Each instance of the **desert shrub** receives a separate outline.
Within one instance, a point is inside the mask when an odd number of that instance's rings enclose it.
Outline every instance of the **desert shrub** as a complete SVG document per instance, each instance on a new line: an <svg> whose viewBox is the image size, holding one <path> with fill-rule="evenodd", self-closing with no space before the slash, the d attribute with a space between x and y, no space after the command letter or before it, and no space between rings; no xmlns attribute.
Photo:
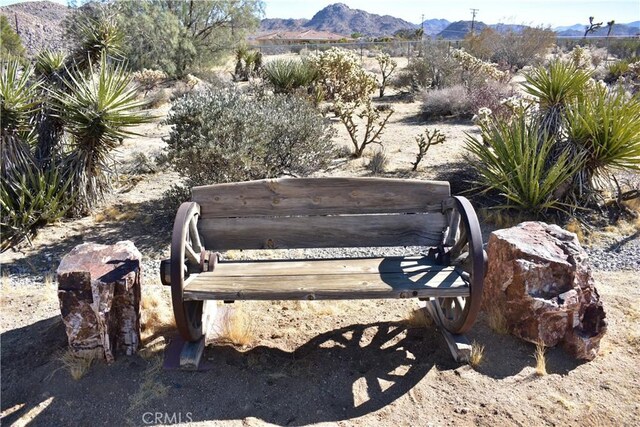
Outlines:
<svg viewBox="0 0 640 427"><path fill-rule="evenodd" d="M591 52L588 47L577 45L569 52L569 61L574 67L579 69L586 70L590 69L592 64L592 56Z"/></svg>
<svg viewBox="0 0 640 427"><path fill-rule="evenodd" d="M369 171L374 175L379 175L385 172L387 166L389 162L389 159L383 149L377 149L374 153L369 161L366 166Z"/></svg>
<svg viewBox="0 0 640 427"><path fill-rule="evenodd" d="M635 57L640 57L640 39L634 38L625 38L623 39L611 39L609 42L609 52L613 55L620 59L629 59Z"/></svg>
<svg viewBox="0 0 640 427"><path fill-rule="evenodd" d="M420 56L411 58L407 67L401 70L393 83L395 87L408 87L415 92L429 88L441 88L453 85L459 83L460 69L458 61L450 54L448 45L444 42L433 42L429 41L421 45L420 50Z"/></svg>
<svg viewBox="0 0 640 427"><path fill-rule="evenodd" d="M500 121L491 121L482 127L482 137L467 135L467 149L477 157L477 162L471 163L480 175L480 183L487 188L498 191L506 200L504 207L510 207L537 214L543 213L551 209L563 209L563 204L556 196L556 192L571 179L580 166L576 163L572 163L568 152L563 152L558 156L553 157L554 140L545 134L540 132L538 123L529 121L523 116L508 123Z"/></svg>
<svg viewBox="0 0 640 427"><path fill-rule="evenodd" d="M496 116L504 117L509 116L511 112L504 103L505 99L509 99L515 95L515 90L511 85L496 81L491 80L487 80L471 86L468 91L468 96L471 106L471 110L474 114L483 108L488 108Z"/></svg>
<svg viewBox="0 0 640 427"><path fill-rule="evenodd" d="M167 74L160 70L153 70L144 68L142 70L132 73L133 80L137 82L144 91L145 95L151 90L168 78Z"/></svg>
<svg viewBox="0 0 640 427"><path fill-rule="evenodd" d="M310 90L317 77L317 71L310 62L303 59L276 59L265 64L263 68L265 78L274 88L275 93L293 93L299 89Z"/></svg>
<svg viewBox="0 0 640 427"><path fill-rule="evenodd" d="M527 65L537 64L542 61L546 53L552 46L556 39L555 33L550 29L540 27L536 28L527 27L520 32L510 31L500 33L491 28L487 28L477 35L470 35L465 38L464 45L472 55L484 60L504 64L512 69L520 69Z"/></svg>
<svg viewBox="0 0 640 427"><path fill-rule="evenodd" d="M412 162L413 169L411 170L416 171L419 164L423 159L426 155L428 151L431 146L441 144L445 142L446 138L444 134L437 129L434 129L431 133L427 128L423 133L419 135L415 138L418 148L418 153L415 162Z"/></svg>
<svg viewBox="0 0 640 427"><path fill-rule="evenodd" d="M280 95L255 99L232 89L216 91L206 91L190 93L174 102L166 122L173 126L168 140L168 160L185 179L188 186L276 177L284 174L306 175L326 165L332 154L331 133L329 125L313 107L301 99Z"/></svg>
<svg viewBox="0 0 640 427"><path fill-rule="evenodd" d="M622 76L629 72L629 63L634 61L623 60L619 60L609 64L607 67L607 73L603 80L607 83L613 83L617 81Z"/></svg>
<svg viewBox="0 0 640 427"><path fill-rule="evenodd" d="M321 52L309 56L309 60L314 67L318 70L318 84L328 100L334 100L348 103L353 102L361 102L369 98L376 88L377 84L375 77L372 73L368 72L361 66L359 58L354 52L343 49L333 47L325 51Z"/></svg>
<svg viewBox="0 0 640 427"><path fill-rule="evenodd" d="M455 116L470 117L475 112L473 103L467 90L464 86L459 84L454 86L439 89L427 90L422 93L422 113L425 118L441 117L448 116Z"/></svg>

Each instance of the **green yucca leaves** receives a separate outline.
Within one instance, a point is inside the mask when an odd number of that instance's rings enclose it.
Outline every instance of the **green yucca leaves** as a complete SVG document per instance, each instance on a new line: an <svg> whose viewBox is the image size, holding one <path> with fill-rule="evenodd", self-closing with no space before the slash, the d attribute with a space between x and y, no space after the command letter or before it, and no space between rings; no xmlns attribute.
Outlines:
<svg viewBox="0 0 640 427"><path fill-rule="evenodd" d="M273 86L276 93L290 93L299 88L304 88L308 87L314 82L318 75L317 69L307 61L292 59L277 59L265 64L264 69L265 77Z"/></svg>
<svg viewBox="0 0 640 427"><path fill-rule="evenodd" d="M63 71L66 63L67 57L66 53L49 49L44 49L38 53L35 59L35 74L48 79L54 75Z"/></svg>
<svg viewBox="0 0 640 427"><path fill-rule="evenodd" d="M521 84L526 92L538 98L541 110L545 110L560 105L565 105L581 95L587 82L590 78L589 73L570 64L557 60L550 63L548 67L538 67L525 75L526 82Z"/></svg>
<svg viewBox="0 0 640 427"><path fill-rule="evenodd" d="M76 62L80 65L84 65L87 60L95 62L105 55L116 58L123 56L122 51L122 47L124 40L124 34L117 24L115 18L108 16L102 16L98 18L92 18L88 17L84 20L78 23L77 31L77 35L80 45L76 53Z"/></svg>
<svg viewBox="0 0 640 427"><path fill-rule="evenodd" d="M36 90L39 84L30 82L30 78L33 73L32 66L22 70L18 60L10 60L3 64L0 76L0 126L3 136L12 131L23 131L28 127L30 120L37 108L36 95Z"/></svg>
<svg viewBox="0 0 640 427"><path fill-rule="evenodd" d="M571 181L572 177L581 166L581 159L570 159L568 153L564 152L551 162L550 157L553 151L554 142L551 138L545 137L539 133L538 122L531 123L523 116L515 119L510 123L494 121L484 126L482 138L467 135L467 149L477 156L478 161L474 165L480 175L481 185L497 190L508 201L504 207L511 207L539 214L551 209L563 210L563 203L555 197L555 193L565 184Z"/></svg>
<svg viewBox="0 0 640 427"><path fill-rule="evenodd" d="M120 143L121 138L133 134L126 129L132 126L149 122L154 118L139 109L146 103L136 99L136 88L131 85L131 77L121 64L112 64L103 56L98 70L89 61L88 74L69 72L69 78L64 83L66 87L64 91L53 91L52 96L55 101L56 115L63 120L66 132L72 135L72 151L67 160L67 172L74 177L72 181L78 198L73 212L86 212L102 197L109 184L109 173L113 162L110 156L111 151Z"/></svg>
<svg viewBox="0 0 640 427"><path fill-rule="evenodd" d="M53 169L42 171L33 162L23 165L20 171L14 170L9 171L8 176L4 176L0 186L0 224L2 228L0 243L0 251L3 251L25 238L29 239L35 232L36 228L58 219L65 214L69 206L69 198L68 189L70 181L64 180L57 170Z"/></svg>
<svg viewBox="0 0 640 427"><path fill-rule="evenodd" d="M587 174L590 177L615 169L631 169L640 170L640 100L638 96L630 97L621 90L615 90L610 92L605 88L597 88L592 94L581 102L572 104L566 111L566 130L568 142L576 145L585 154Z"/></svg>

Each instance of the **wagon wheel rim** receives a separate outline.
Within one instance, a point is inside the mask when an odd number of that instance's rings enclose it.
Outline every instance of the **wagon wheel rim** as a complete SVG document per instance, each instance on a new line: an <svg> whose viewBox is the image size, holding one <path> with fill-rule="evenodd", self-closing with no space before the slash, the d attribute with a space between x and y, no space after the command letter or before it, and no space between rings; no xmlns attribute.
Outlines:
<svg viewBox="0 0 640 427"><path fill-rule="evenodd" d="M175 219L172 237L171 254L171 282L172 302L176 324L181 337L188 341L197 341L202 335L202 317L203 301L185 301L183 297L185 284L190 275L199 273L201 269L199 259L202 248L197 231L197 222L200 212L200 208L198 204L191 202L181 204Z"/></svg>
<svg viewBox="0 0 640 427"><path fill-rule="evenodd" d="M468 200L462 197L454 197L455 207L461 214L460 221L456 231L456 236L453 244L447 251L448 258L456 265L456 269L462 273L461 278L469 287L470 292L469 296L459 297L441 297L436 299L436 311L445 329L456 334L464 333L471 328L480 310L484 269L484 258L482 250L482 239L476 215Z"/></svg>

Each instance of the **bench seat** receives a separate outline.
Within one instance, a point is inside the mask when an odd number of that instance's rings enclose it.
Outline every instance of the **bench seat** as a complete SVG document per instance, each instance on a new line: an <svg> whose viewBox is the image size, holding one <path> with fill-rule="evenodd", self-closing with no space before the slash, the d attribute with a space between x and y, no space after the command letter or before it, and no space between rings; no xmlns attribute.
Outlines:
<svg viewBox="0 0 640 427"><path fill-rule="evenodd" d="M434 264L431 258L419 255L401 257L295 260L241 261L222 261L217 263L214 270L191 275L185 281L184 300L293 300L401 298L454 297L466 297L470 295L469 287L454 267Z"/></svg>

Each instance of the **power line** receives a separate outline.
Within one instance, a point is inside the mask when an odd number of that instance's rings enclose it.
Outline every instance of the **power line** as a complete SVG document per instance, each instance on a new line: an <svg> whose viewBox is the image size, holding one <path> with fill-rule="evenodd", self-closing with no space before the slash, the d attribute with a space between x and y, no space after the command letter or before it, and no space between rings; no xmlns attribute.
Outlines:
<svg viewBox="0 0 640 427"><path fill-rule="evenodd" d="M471 28L471 32L472 36L476 34L474 34L474 29L475 19L476 15L479 10L480 9L471 8L472 16Z"/></svg>

